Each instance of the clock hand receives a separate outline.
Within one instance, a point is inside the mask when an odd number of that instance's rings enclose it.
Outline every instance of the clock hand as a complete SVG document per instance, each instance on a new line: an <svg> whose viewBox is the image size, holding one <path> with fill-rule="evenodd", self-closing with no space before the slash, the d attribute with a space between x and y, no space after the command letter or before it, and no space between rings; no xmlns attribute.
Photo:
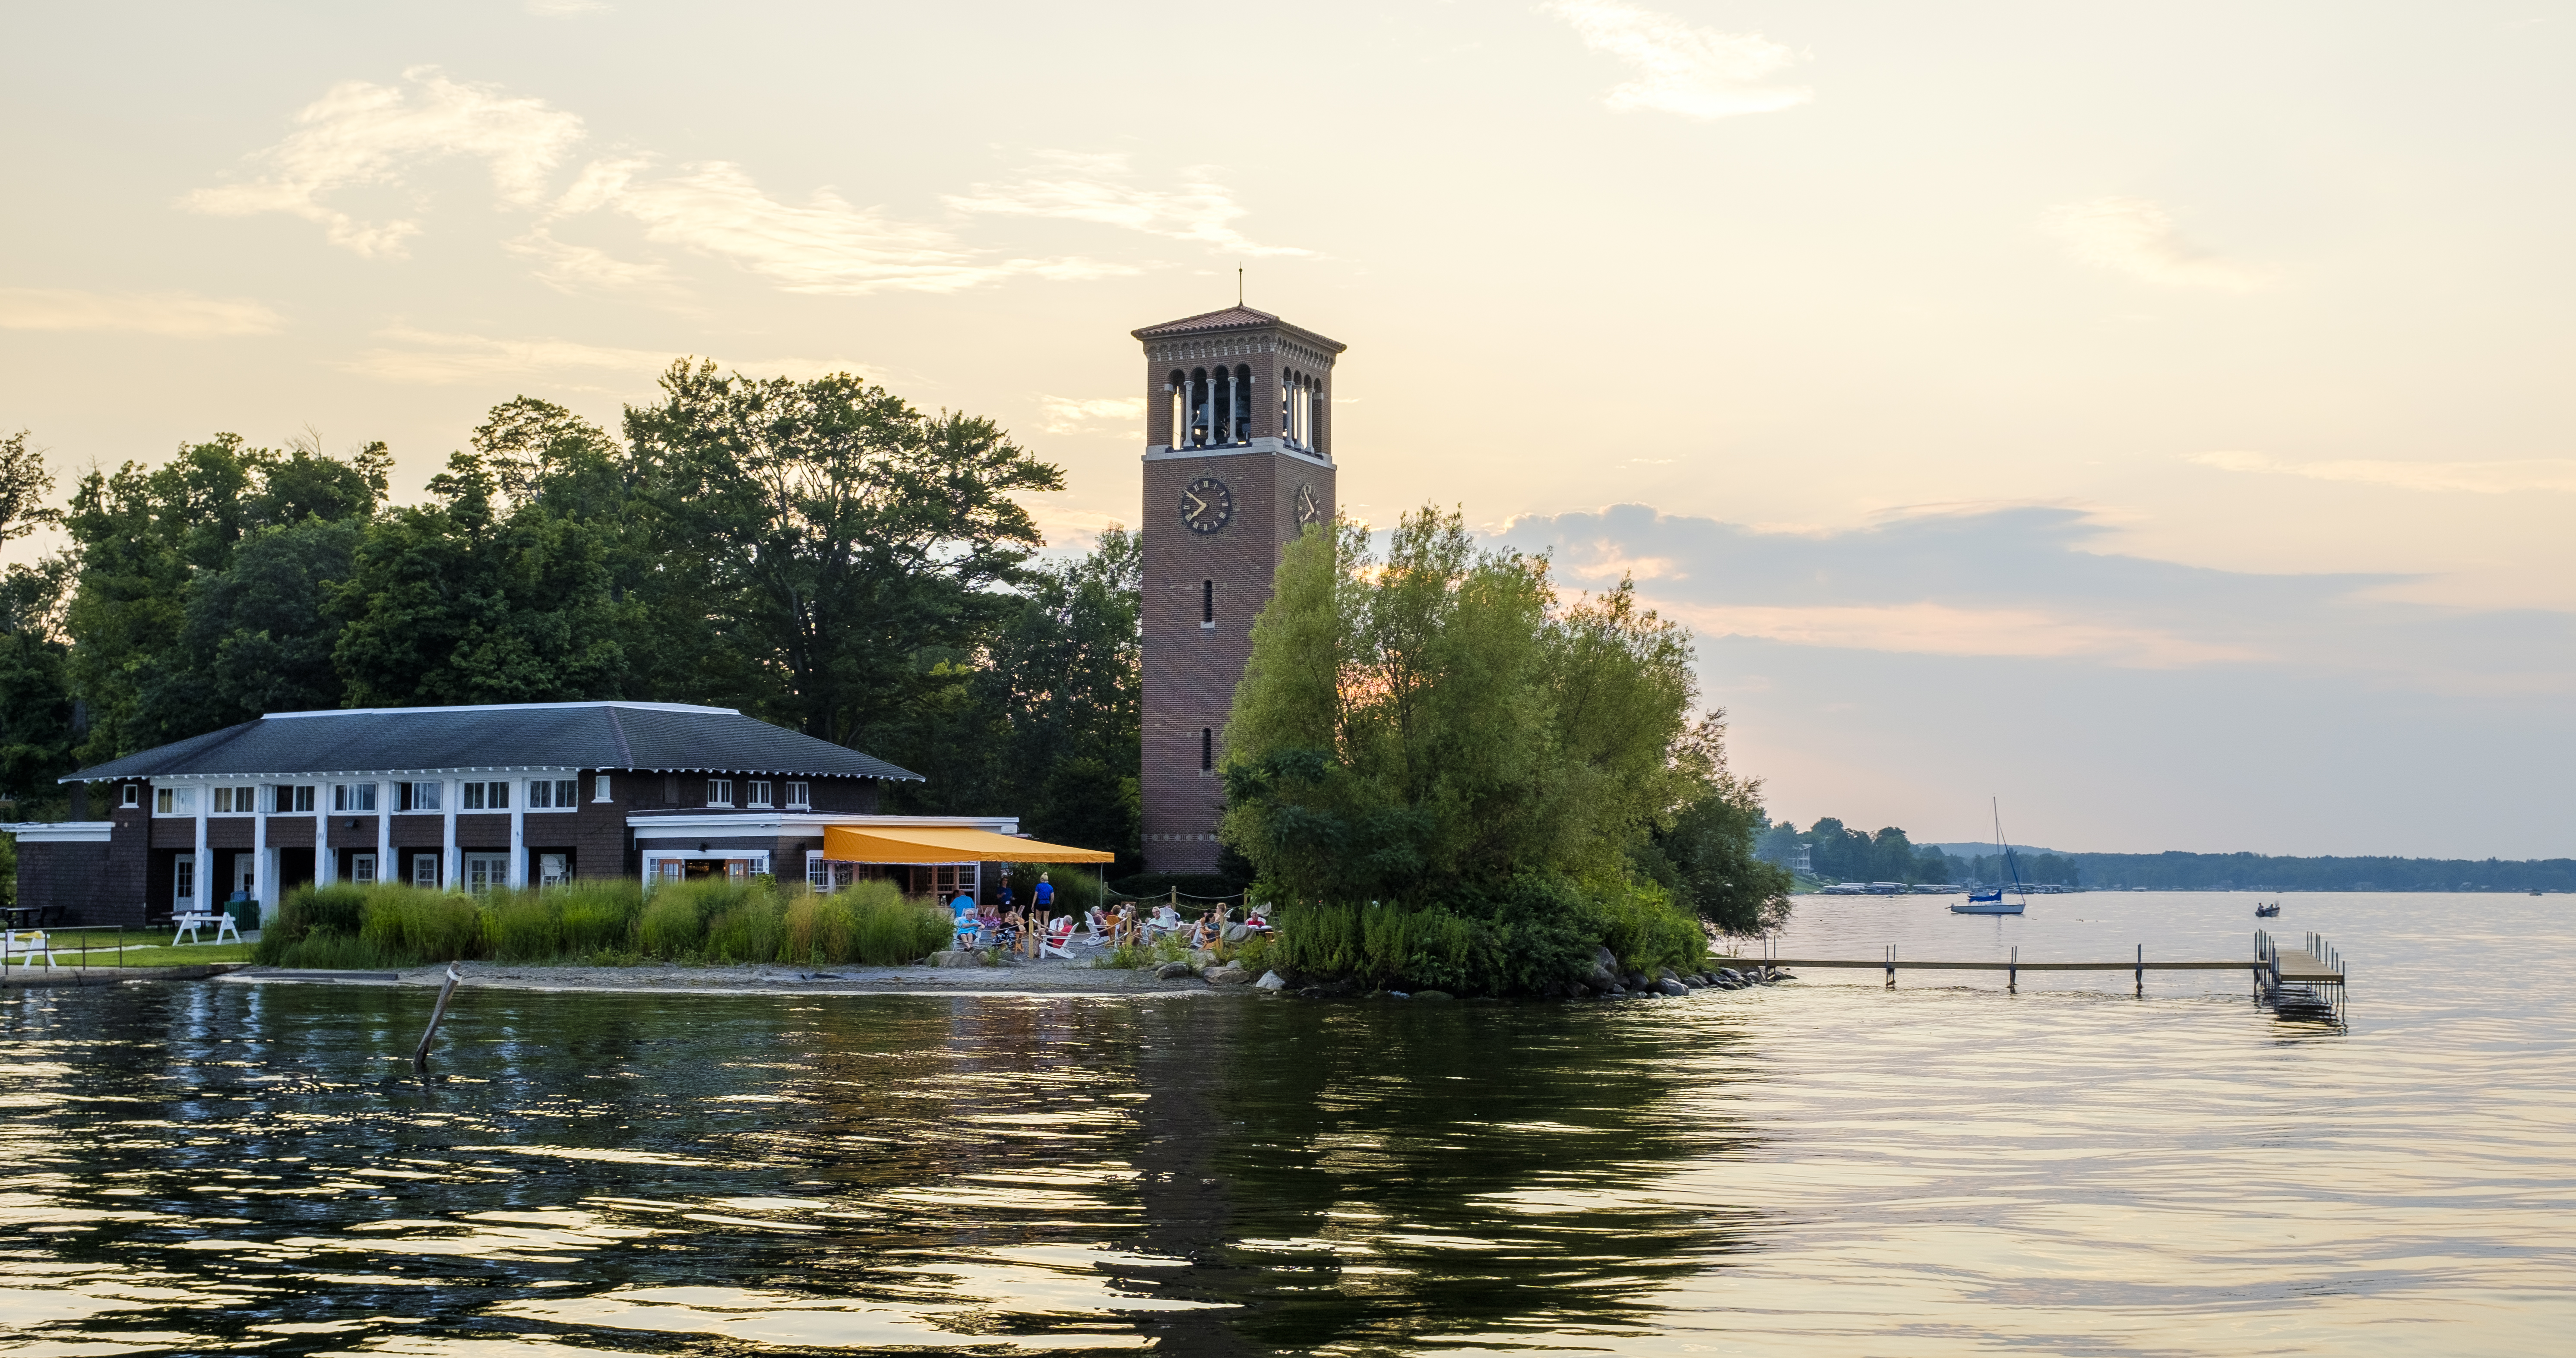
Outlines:
<svg viewBox="0 0 2576 1358"><path fill-rule="evenodd" d="M1194 507L1191 511L1193 515L1205 512L1207 505L1205 501L1195 494L1185 490L1185 498L1189 499Z"/></svg>

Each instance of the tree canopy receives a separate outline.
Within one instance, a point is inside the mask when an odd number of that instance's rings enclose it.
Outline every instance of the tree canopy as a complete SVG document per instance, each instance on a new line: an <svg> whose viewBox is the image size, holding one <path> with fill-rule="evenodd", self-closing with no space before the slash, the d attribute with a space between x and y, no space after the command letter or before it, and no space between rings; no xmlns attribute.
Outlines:
<svg viewBox="0 0 2576 1358"><path fill-rule="evenodd" d="M1656 879L1684 905L1733 923L1777 898L1786 880L1751 858L1755 787L1725 774L1722 725L1712 716L1694 723L1690 641L1684 630L1639 605L1630 581L1598 597L1563 598L1552 583L1547 558L1474 548L1459 514L1429 508L1402 517L1382 562L1368 552L1365 531L1347 523L1313 528L1284 552L1273 597L1254 624L1252 660L1236 694L1223 767L1230 801L1221 832L1275 890L1310 899L1466 902L1526 895L1526 881L1593 882Z"/></svg>

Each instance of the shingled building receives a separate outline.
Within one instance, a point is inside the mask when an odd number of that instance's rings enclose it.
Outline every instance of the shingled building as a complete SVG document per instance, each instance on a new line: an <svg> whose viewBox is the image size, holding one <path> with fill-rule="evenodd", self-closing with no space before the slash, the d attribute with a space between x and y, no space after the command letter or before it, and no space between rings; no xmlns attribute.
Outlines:
<svg viewBox="0 0 2576 1358"><path fill-rule="evenodd" d="M590 702L296 712L268 716L78 771L62 781L111 785L109 819L18 826L20 905L57 907L69 922L139 924L181 908L207 909L240 891L273 908L284 890L305 882L394 882L475 890L623 876L647 879L773 874L830 889L863 876L894 875L916 893L977 889L984 864L1074 853L1086 860L1109 858L1018 839L1015 817L922 817L879 814L884 786L921 776L869 755L720 708L658 703Z"/></svg>

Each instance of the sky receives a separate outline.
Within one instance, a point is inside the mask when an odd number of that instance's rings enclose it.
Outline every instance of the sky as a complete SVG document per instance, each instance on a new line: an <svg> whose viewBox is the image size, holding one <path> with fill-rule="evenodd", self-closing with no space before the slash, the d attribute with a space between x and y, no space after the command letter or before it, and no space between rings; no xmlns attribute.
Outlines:
<svg viewBox="0 0 2576 1358"><path fill-rule="evenodd" d="M1245 300L1340 341L1335 446L1345 510L1380 526L1425 503L1457 507L1497 545L1551 552L1568 586L1637 585L1697 635L1704 702L1729 711L1734 757L1778 818L1903 826L1919 841L1981 839L1994 797L2015 840L2067 848L2532 857L2576 851L2576 403L2573 16L2542 4L1538 3L817 5L455 0L442 5L92 4L15 10L0 48L0 429L28 428L64 480L229 430L265 444L390 442L408 499L494 404L524 392L614 424L674 357L700 355L757 375L854 370L920 405L992 415L1069 480L1031 505L1058 549L1139 517L1143 365L1131 331Z"/></svg>

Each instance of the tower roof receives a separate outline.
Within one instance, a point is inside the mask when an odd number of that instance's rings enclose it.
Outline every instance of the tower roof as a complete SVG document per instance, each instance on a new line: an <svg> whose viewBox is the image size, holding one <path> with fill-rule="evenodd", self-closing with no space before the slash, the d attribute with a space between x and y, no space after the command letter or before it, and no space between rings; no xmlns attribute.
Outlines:
<svg viewBox="0 0 2576 1358"><path fill-rule="evenodd" d="M1239 305L1146 327L1130 332L1135 338L1144 341L1228 330L1243 330L1275 327L1293 332L1302 337L1327 347L1335 354L1347 350L1347 345L1283 321L1279 316Z"/></svg>

